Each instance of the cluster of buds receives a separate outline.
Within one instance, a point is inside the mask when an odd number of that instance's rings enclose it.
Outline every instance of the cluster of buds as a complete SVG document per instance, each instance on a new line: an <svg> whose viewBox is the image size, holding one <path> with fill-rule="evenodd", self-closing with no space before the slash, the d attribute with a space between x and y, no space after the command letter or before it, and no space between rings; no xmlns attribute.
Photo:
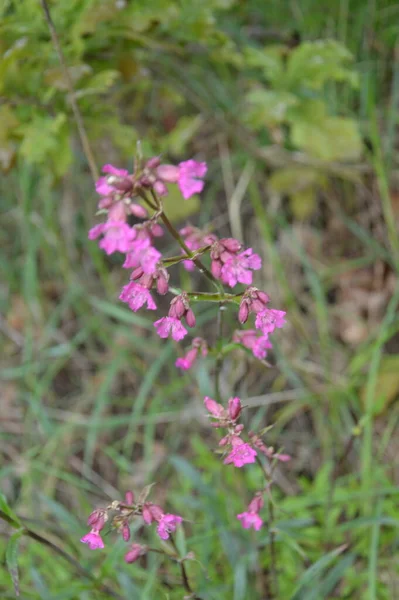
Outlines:
<svg viewBox="0 0 399 600"><path fill-rule="evenodd" d="M219 446L223 448L225 456L224 460L224 464L232 464L239 468L247 464L254 463L257 455L256 450L248 443L244 442L241 436L244 429L243 424L236 424L241 413L242 407L240 399L235 397L229 399L227 409L209 397L205 397L204 402L206 408L209 413L211 418L216 419L211 423L211 427L227 429L227 434L219 441Z"/></svg>
<svg viewBox="0 0 399 600"><path fill-rule="evenodd" d="M90 532L85 535L81 538L81 542L88 545L90 549L100 549L104 548L104 544L101 533L108 521L112 528L120 532L124 541L129 542L131 538L130 522L134 519L141 518L145 525L150 525L156 523L158 536L163 540L167 540L177 527L184 520L180 516L164 512L160 506L151 502L147 502L147 497L149 493L151 486L146 486L136 502L132 491L126 492L124 501L114 501L106 507L94 510L90 515L87 522L91 528ZM125 556L125 561L129 563L133 562L146 553L148 547L133 542Z"/></svg>
<svg viewBox="0 0 399 600"><path fill-rule="evenodd" d="M269 447L265 445L260 435L250 431L248 433L252 446L255 448L270 460L277 460L283 462L287 462L291 459L290 455L280 453L275 451L274 447L270 446Z"/></svg>

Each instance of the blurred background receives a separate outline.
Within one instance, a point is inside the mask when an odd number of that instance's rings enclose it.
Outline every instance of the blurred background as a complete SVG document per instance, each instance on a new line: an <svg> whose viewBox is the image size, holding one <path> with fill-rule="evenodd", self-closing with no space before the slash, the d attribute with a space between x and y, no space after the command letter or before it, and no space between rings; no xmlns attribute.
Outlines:
<svg viewBox="0 0 399 600"><path fill-rule="evenodd" d="M212 359L201 361L193 371L182 375L173 365L182 348L154 336L152 315L131 312L117 297L127 278L119 256L106 257L86 235L95 220L97 199L72 112L68 90L40 3L35 0L1 0L0 25L1 378L0 465L1 510L13 516L16 533L4 522L0 523L0 588L2 598L15 598L12 579L24 598L59 600L108 598L177 599L185 595L167 579L180 576L177 566L166 572L157 554L135 565L123 564L124 544L108 536L104 552L92 552L78 542L91 509L155 481L152 498L188 519L178 541L182 552L193 551L198 561L187 565L196 590L205 599L399 599L398 545L399 291L399 173L398 150L399 54L399 3L392 0L268 0L62 0L48 1L96 161L131 169L138 140L146 157L162 154L167 163L194 158L208 162L207 186L201 197L184 203L173 193L167 198L167 211L176 226L209 224L218 236L235 235L264 258L254 283L272 297L272 306L287 311L288 325L276 334L268 368L240 350L228 355L220 377L224 398L238 394L249 407L243 419L252 430L273 424L267 441L292 455L292 460L279 467L273 493L279 591L274 597L268 588L270 527L257 533L244 531L236 517L262 483L256 469L230 471L213 451L218 441L204 416L202 397L212 393ZM213 341L215 309L197 305L197 334ZM66 552L71 560L21 533L19 520ZM175 271L182 287L197 290L202 281ZM226 331L237 327L234 310L227 317ZM161 244L165 251L175 251L166 235Z"/></svg>

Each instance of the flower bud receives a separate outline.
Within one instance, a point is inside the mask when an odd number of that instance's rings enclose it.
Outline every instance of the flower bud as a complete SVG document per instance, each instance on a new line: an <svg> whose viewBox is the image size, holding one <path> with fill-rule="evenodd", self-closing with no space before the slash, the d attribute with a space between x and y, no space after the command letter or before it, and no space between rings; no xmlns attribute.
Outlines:
<svg viewBox="0 0 399 600"><path fill-rule="evenodd" d="M192 309L189 309L186 313L185 318L187 325L192 328L195 327L196 321L196 319Z"/></svg>
<svg viewBox="0 0 399 600"><path fill-rule="evenodd" d="M168 190L166 186L162 181L158 180L154 183L154 191L160 196L165 196L168 194Z"/></svg>
<svg viewBox="0 0 399 600"><path fill-rule="evenodd" d="M160 162L161 162L159 157L152 157L146 162L145 167L148 169L153 169L157 168L160 164Z"/></svg>
<svg viewBox="0 0 399 600"><path fill-rule="evenodd" d="M227 238L220 240L220 242L230 253L236 253L240 251L242 247L242 244L237 240L233 238Z"/></svg>
<svg viewBox="0 0 399 600"><path fill-rule="evenodd" d="M257 494L253 499L248 506L248 511L250 512L257 513L263 508L264 504L263 496L261 494Z"/></svg>
<svg viewBox="0 0 399 600"><path fill-rule="evenodd" d="M122 526L122 535L123 539L125 542L129 541L131 535L129 526L127 522L124 522Z"/></svg>
<svg viewBox="0 0 399 600"><path fill-rule="evenodd" d="M168 284L169 276L166 270L164 269L160 269L158 273L158 278L157 276L156 284L157 290L159 294L164 295L168 292L169 286Z"/></svg>
<svg viewBox="0 0 399 600"><path fill-rule="evenodd" d="M144 504L142 511L142 515L144 522L148 525L152 523L153 519L153 517L150 510L149 511L149 506L148 504Z"/></svg>
<svg viewBox="0 0 399 600"><path fill-rule="evenodd" d="M129 551L125 554L124 559L126 563L134 563L138 558L146 553L146 547L138 544L132 544L132 545Z"/></svg>
<svg viewBox="0 0 399 600"><path fill-rule="evenodd" d="M108 516L105 510L103 509L97 509L92 512L89 516L87 522L87 524L97 531L101 531L103 528L108 518Z"/></svg>
<svg viewBox="0 0 399 600"><path fill-rule="evenodd" d="M249 314L248 304L247 304L246 300L242 300L240 304L238 315L238 319L241 324L243 324L247 321Z"/></svg>
<svg viewBox="0 0 399 600"><path fill-rule="evenodd" d="M239 398L237 397L233 397L235 398L230 398L228 401L228 412L231 420L235 421L238 417L241 411L241 403Z"/></svg>
<svg viewBox="0 0 399 600"><path fill-rule="evenodd" d="M130 213L138 218L140 218L144 219L148 217L148 212L146 208L138 204L131 204L129 208L130 209Z"/></svg>
<svg viewBox="0 0 399 600"><path fill-rule="evenodd" d="M206 408L211 415L215 417L220 418L224 416L224 409L222 405L218 403L214 400L209 397L206 396L204 399L204 403Z"/></svg>
<svg viewBox="0 0 399 600"><path fill-rule="evenodd" d="M125 498L126 504L131 505L133 504L134 500L134 494L131 490L127 490L125 494Z"/></svg>

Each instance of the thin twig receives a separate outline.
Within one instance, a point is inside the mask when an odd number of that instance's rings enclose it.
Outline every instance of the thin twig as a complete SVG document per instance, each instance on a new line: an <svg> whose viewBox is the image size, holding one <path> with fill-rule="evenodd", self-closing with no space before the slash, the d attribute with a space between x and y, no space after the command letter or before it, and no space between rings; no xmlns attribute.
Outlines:
<svg viewBox="0 0 399 600"><path fill-rule="evenodd" d="M178 563L179 562L182 579L184 587L188 593L189 593L193 600L202 600L193 590L189 581L189 580L186 568L184 564L184 560L179 559ZM176 543L173 536L171 534L170 539L175 550L178 556L179 555L179 551Z"/></svg>
<svg viewBox="0 0 399 600"><path fill-rule="evenodd" d="M56 29L52 19L49 7L46 0L41 0L41 2L45 17L49 28L50 34L60 62L65 80L69 93L70 101L78 131L85 155L87 159L93 180L96 181L99 177L99 172L97 168L95 160L88 138L80 109L79 108L76 100L74 87L65 58Z"/></svg>
<svg viewBox="0 0 399 600"><path fill-rule="evenodd" d="M217 318L217 329L216 346L218 350L218 354L216 360L214 376L215 396L217 401L220 402L221 400L220 379L223 363L223 355L220 351L220 347L223 335L223 319L225 308L224 304L220 302L219 306Z"/></svg>
<svg viewBox="0 0 399 600"><path fill-rule="evenodd" d="M270 577L272 585L271 586L273 595L276 600L279 596L278 574L277 567L277 557L274 526L275 518L273 501L269 492L267 495L269 503L268 504L268 527L270 538ZM257 455L256 460L265 477L266 483L265 489L268 490L268 484L272 482L273 473L271 469L269 473L268 470L261 460Z"/></svg>

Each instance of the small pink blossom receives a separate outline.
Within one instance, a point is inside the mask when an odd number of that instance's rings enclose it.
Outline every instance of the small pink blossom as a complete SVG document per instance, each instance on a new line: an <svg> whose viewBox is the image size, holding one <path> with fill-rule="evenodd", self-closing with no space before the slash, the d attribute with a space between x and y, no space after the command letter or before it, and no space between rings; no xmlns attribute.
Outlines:
<svg viewBox="0 0 399 600"><path fill-rule="evenodd" d="M157 185L163 181L169 183L177 183L184 198L187 199L193 195L199 193L203 190L204 184L203 179L207 171L207 167L206 163L193 160L180 162L177 167L172 165L159 165L156 169Z"/></svg>
<svg viewBox="0 0 399 600"><path fill-rule="evenodd" d="M95 186L97 193L103 196L110 196L116 192L125 191L132 188L132 181L127 170L123 169L119 169L109 164L103 166L102 172L107 173L107 176L103 176L98 179Z"/></svg>
<svg viewBox="0 0 399 600"><path fill-rule="evenodd" d="M241 521L243 528L248 529L252 527L257 531L262 527L263 521L260 517L256 512L244 512L236 516Z"/></svg>
<svg viewBox="0 0 399 600"><path fill-rule="evenodd" d="M255 322L255 327L260 330L266 335L271 333L277 328L282 328L285 324L285 318L286 312L278 310L272 309L266 309L257 314Z"/></svg>
<svg viewBox="0 0 399 600"><path fill-rule="evenodd" d="M203 357L207 355L208 351L206 342L201 338L193 338L192 347L188 351L184 357L180 357L175 361L175 366L183 370L189 370L193 365L197 359L199 353L201 353Z"/></svg>
<svg viewBox="0 0 399 600"><path fill-rule="evenodd" d="M250 464L255 462L255 457L257 456L257 452L247 443L245 443L240 440L240 443L236 443L233 447L231 451L225 459L223 464L229 464L233 463L235 466L240 468L246 464Z"/></svg>
<svg viewBox="0 0 399 600"><path fill-rule="evenodd" d="M179 320L175 318L169 317L163 317L154 323L158 335L162 338L166 338L170 336L176 341L183 339L188 332Z"/></svg>
<svg viewBox="0 0 399 600"><path fill-rule="evenodd" d="M137 232L123 221L107 221L107 222L97 225L90 230L88 236L91 241L103 235L103 238L98 245L109 255L117 251L123 253L128 252L132 241L133 241Z"/></svg>
<svg viewBox="0 0 399 600"><path fill-rule="evenodd" d="M223 283L233 287L238 283L240 283L248 285L252 283L252 270L260 270L262 262L260 257L258 254L254 254L252 249L249 248L225 262L222 268L220 277Z"/></svg>
<svg viewBox="0 0 399 600"><path fill-rule="evenodd" d="M170 537L170 533L174 532L176 528L182 521L182 517L177 515L169 514L164 514L158 524L157 531L158 534L161 539L166 540Z"/></svg>
<svg viewBox="0 0 399 600"><path fill-rule="evenodd" d="M272 344L269 340L267 335L260 334L255 330L244 330L242 331L236 331L233 336L233 341L241 344L247 348L252 351L253 355L257 358L261 360L265 358L267 354L267 350L272 348Z"/></svg>
<svg viewBox="0 0 399 600"><path fill-rule="evenodd" d="M118 177L125 177L129 175L128 171L124 169L119 169L110 164L103 165L102 172Z"/></svg>
<svg viewBox="0 0 399 600"><path fill-rule="evenodd" d="M99 549L103 549L104 548L104 544L102 539L97 529L92 529L90 532L83 536L80 540L83 543L88 545L91 550Z"/></svg>
<svg viewBox="0 0 399 600"><path fill-rule="evenodd" d="M148 240L144 239L136 240L130 245L129 251L122 266L125 268L136 268L141 267L144 273L153 274L157 269L157 265L162 256L161 253L149 244Z"/></svg>
<svg viewBox="0 0 399 600"><path fill-rule="evenodd" d="M136 313L142 306L146 304L148 310L156 310L156 305L148 289L137 283L132 281L124 286L120 295L119 299L128 304L130 309Z"/></svg>

